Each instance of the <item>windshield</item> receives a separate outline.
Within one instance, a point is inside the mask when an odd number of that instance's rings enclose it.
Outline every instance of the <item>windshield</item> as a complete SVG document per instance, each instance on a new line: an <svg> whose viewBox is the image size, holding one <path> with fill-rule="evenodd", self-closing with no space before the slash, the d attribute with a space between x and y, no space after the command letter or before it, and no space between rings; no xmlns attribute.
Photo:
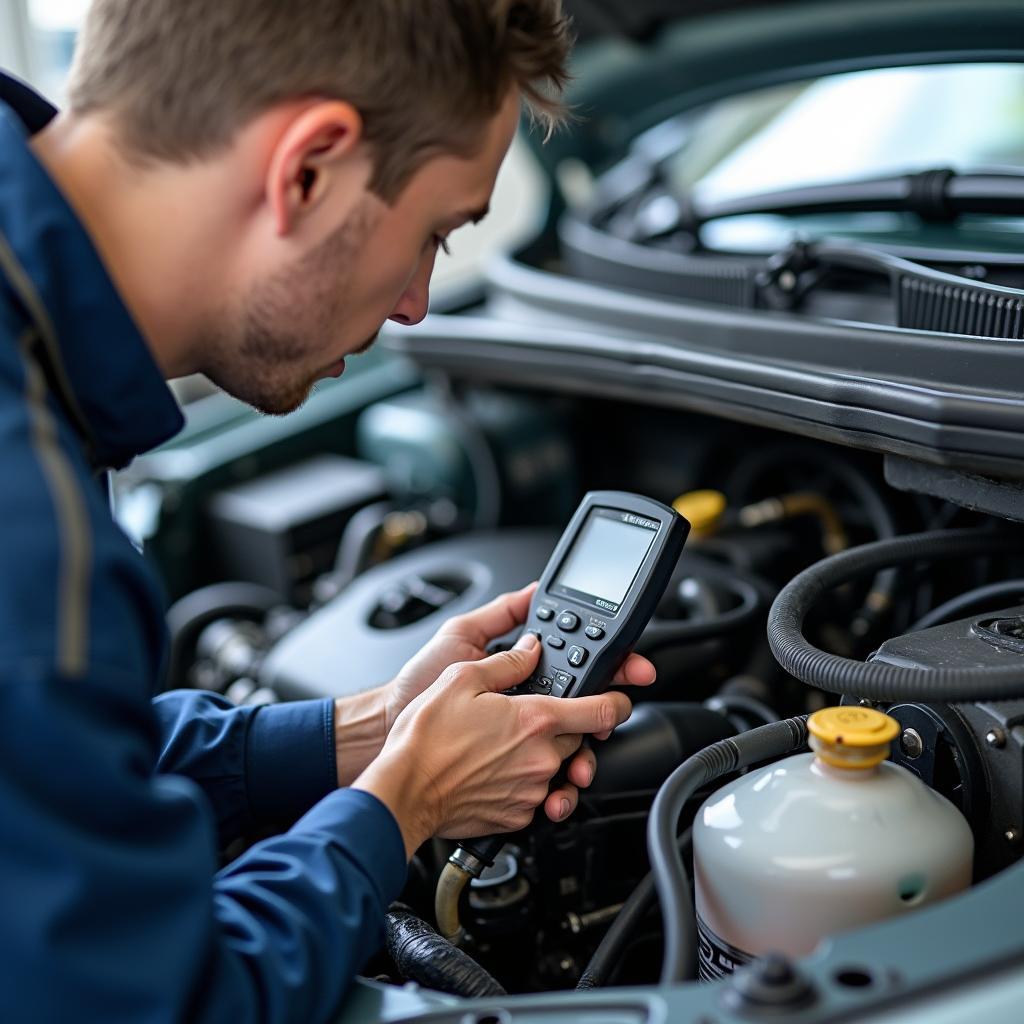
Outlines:
<svg viewBox="0 0 1024 1024"><path fill-rule="evenodd" d="M961 171L997 168L1024 169L1024 64L960 64L874 70L838 75L751 92L714 103L685 119L685 143L663 168L676 193L690 193L697 202L713 202L782 189L946 167Z"/></svg>

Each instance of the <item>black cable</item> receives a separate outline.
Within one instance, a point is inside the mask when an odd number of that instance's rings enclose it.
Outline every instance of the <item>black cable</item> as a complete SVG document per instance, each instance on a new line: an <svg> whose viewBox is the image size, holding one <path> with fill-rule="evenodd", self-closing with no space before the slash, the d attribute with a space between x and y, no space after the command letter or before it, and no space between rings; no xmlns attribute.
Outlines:
<svg viewBox="0 0 1024 1024"><path fill-rule="evenodd" d="M654 872L650 871L635 887L606 932L583 972L577 985L577 990L586 990L604 986L619 962L630 939L657 900L657 893ZM692 829L688 828L678 837L678 845L681 852L685 852L692 844Z"/></svg>
<svg viewBox="0 0 1024 1024"><path fill-rule="evenodd" d="M989 608L994 608L1008 599L1016 598L1015 604L1024 602L1024 578L997 582L975 588L952 598L929 611L909 628L908 632L918 631L949 622L969 614L973 611L983 611Z"/></svg>
<svg viewBox="0 0 1024 1024"><path fill-rule="evenodd" d="M800 573L779 593L768 615L768 637L773 654L786 671L807 684L839 694L852 694L870 699L954 703L1017 698L1024 695L1024 669L1015 661L994 668L932 669L912 669L875 662L859 662L822 651L807 641L802 632L807 615L830 589L865 575L877 572L880 567L963 557L1024 553L1023 536L984 528L920 533L867 544L826 558Z"/></svg>
<svg viewBox="0 0 1024 1024"><path fill-rule="evenodd" d="M696 959L697 943L695 913L688 880L676 840L678 821L685 804L704 785L733 771L782 756L803 747L807 738L806 715L766 725L715 743L689 758L671 774L658 791L648 824L648 850L664 922L665 946L661 977L661 984L671 984L696 977Z"/></svg>
<svg viewBox="0 0 1024 1024"><path fill-rule="evenodd" d="M407 907L397 903L392 905L385 917L385 924L387 949L402 977L431 989L467 998L493 997L507 995L506 991L489 972L458 947L453 945Z"/></svg>

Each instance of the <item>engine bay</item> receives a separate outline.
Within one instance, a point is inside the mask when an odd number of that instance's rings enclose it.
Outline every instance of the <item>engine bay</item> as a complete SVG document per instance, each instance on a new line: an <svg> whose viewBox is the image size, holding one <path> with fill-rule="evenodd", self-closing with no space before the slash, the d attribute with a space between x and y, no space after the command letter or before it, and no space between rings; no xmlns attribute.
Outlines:
<svg viewBox="0 0 1024 1024"><path fill-rule="evenodd" d="M615 401L543 396L504 389L457 390L447 385L402 393L365 408L354 429L357 470L377 474L358 505L335 516L331 531L293 530L288 587L276 589L260 578L216 580L180 599L172 609L172 685L203 686L243 704L344 695L387 681L449 617L536 579L580 493L602 487L628 488L674 506L691 520L693 534L637 650L657 666L657 683L633 692L633 717L595 750L598 772L571 819L556 826L538 814L529 828L511 837L491 868L468 886L460 907L466 938L449 966L432 931L435 891L454 843L435 839L416 853L402 900L389 917L390 949L375 956L363 973L386 987L415 981L426 989L464 997L606 989L656 984L666 932L650 872L646 837L654 799L675 768L710 745L834 705L871 706L900 724L889 759L951 802L970 826L975 846L973 884L982 886L1020 860L1024 808L1024 688L985 682L1015 673L1024 648L1024 574L1017 530L998 517L888 484L879 456L692 414ZM820 655L904 680L868 699L852 676L841 685L781 665L767 631L794 579L875 547L883 550L833 586L820 585L801 620L802 637ZM689 829L701 799L738 774L732 770L688 798L678 825L686 876L693 877ZM966 675L949 700L913 699L920 681L957 670ZM869 964L845 970L853 994L877 993L889 983ZM901 544L916 536L930 537L930 553L897 554ZM309 569L326 543L333 553L326 570L310 575ZM256 567L262 539L248 533L241 543ZM261 485L274 500L274 473L248 495L258 505ZM227 489L207 504L215 519ZM974 546L958 552L958 536L975 537Z"/></svg>

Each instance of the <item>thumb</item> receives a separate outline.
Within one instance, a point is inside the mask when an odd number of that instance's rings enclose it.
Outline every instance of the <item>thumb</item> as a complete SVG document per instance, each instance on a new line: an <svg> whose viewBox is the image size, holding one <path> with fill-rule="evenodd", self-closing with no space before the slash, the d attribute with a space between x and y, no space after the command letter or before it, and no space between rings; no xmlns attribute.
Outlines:
<svg viewBox="0 0 1024 1024"><path fill-rule="evenodd" d="M533 634L524 633L512 649L496 654L475 663L482 676L481 682L487 690L500 691L516 685L526 679L537 665L540 653L540 643Z"/></svg>

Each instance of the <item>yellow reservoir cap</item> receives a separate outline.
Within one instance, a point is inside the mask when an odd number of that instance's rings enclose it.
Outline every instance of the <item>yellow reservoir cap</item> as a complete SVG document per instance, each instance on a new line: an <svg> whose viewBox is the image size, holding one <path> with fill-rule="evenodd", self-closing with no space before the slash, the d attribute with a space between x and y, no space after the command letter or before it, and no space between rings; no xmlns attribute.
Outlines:
<svg viewBox="0 0 1024 1024"><path fill-rule="evenodd" d="M673 503L673 508L690 523L692 532L696 536L709 534L716 528L727 506L727 500L724 494L714 490L706 489L688 492L678 497Z"/></svg>
<svg viewBox="0 0 1024 1024"><path fill-rule="evenodd" d="M891 742L901 733L901 727L895 719L873 708L858 706L842 706L822 709L812 714L808 720L808 729L811 735L810 746L821 760L836 767L858 769L868 768L878 764L888 756Z"/></svg>

